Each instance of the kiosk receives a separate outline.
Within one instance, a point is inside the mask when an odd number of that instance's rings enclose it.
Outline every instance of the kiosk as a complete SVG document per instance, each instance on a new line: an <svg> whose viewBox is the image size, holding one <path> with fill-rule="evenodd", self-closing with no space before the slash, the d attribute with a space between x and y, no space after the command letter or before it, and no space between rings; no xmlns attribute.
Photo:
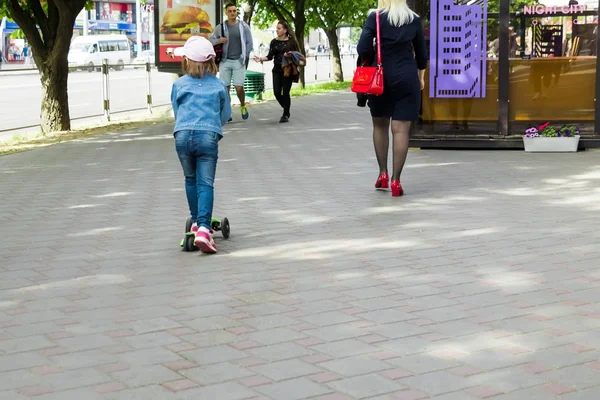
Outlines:
<svg viewBox="0 0 600 400"><path fill-rule="evenodd" d="M510 0L417 0L414 9L422 18L430 50L430 64L422 99L421 116L413 131L411 142L413 146L424 148L523 148L522 136L527 128L549 122L553 124L573 124L581 129L580 147L600 147L600 106L597 100L600 89L599 69L597 56L600 45L598 38L598 3L579 4L577 0L553 0L548 5L535 3L525 6Z"/></svg>

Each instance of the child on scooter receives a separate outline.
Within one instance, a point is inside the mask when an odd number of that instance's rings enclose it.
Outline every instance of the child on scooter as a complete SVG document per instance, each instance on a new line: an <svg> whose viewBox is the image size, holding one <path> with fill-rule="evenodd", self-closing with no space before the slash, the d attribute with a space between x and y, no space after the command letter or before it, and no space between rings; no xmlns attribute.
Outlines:
<svg viewBox="0 0 600 400"><path fill-rule="evenodd" d="M175 118L174 132L176 151L184 173L186 195L193 223L192 231L195 235L194 244L204 253L216 253L217 249L212 236L211 225L214 197L213 187L218 156L218 143L223 136L222 128L230 118L232 111L226 88L221 80L216 77L218 69L214 61L215 52L212 44L205 37L194 36L187 40L183 48L175 49L174 56L183 56L182 67L184 75L174 82L171 95L171 100Z"/></svg>

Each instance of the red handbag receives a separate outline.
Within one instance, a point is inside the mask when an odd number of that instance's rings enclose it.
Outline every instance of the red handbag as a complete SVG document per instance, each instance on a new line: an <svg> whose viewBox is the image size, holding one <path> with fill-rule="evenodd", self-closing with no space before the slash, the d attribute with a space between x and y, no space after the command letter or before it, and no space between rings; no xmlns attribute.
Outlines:
<svg viewBox="0 0 600 400"><path fill-rule="evenodd" d="M377 40L376 38L377 50L377 66L365 66L364 64L356 68L351 87L351 91L356 93L372 95L378 96L382 94L384 89L383 74L383 69L381 61L380 30L380 24L379 11L376 11L376 32Z"/></svg>

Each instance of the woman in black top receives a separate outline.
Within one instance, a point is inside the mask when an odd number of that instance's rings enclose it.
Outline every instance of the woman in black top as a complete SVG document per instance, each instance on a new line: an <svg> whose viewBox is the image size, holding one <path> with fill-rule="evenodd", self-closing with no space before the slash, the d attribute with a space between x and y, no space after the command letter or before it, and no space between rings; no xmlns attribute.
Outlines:
<svg viewBox="0 0 600 400"><path fill-rule="evenodd" d="M424 73L428 63L428 57L425 39L420 18L408 6L405 0L382 0L383 8L379 10L380 19L381 55L384 74L384 93L380 96L369 96L368 102L373 122L373 140L380 171L375 188L388 188L387 157L388 153L390 120L393 137L393 151L392 196L401 196L404 192L400 183L400 177L407 155L411 122L417 120L421 103L421 92L424 86ZM367 19L357 47L358 54L362 59L369 60L375 65L377 59L373 44L376 37L376 13L372 12Z"/></svg>
<svg viewBox="0 0 600 400"><path fill-rule="evenodd" d="M255 56L253 61L258 62L273 60L273 68L272 72L273 80L273 89L275 97L283 109L283 114L280 120L281 123L288 122L290 115L290 107L291 103L290 92L293 81L293 76L285 77L282 66L282 58L292 51L299 51L299 47L295 39L289 33L289 25L284 21L279 21L277 27L277 37L271 41L268 55L264 57Z"/></svg>

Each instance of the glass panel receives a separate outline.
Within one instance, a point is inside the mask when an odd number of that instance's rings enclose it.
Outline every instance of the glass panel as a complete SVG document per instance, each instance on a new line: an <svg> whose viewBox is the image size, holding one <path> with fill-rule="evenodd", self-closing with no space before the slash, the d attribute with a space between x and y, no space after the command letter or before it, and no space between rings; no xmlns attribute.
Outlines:
<svg viewBox="0 0 600 400"><path fill-rule="evenodd" d="M597 18L587 12L568 14L559 11L551 14L535 15L523 15L510 19L516 22L515 38L523 44L522 51L511 55L510 63L509 96L510 100L509 117L512 122L512 131L517 134L531 124L538 124L548 121L555 123L577 123L584 131L593 131L595 104L596 62L596 40Z"/></svg>
<svg viewBox="0 0 600 400"><path fill-rule="evenodd" d="M431 7L424 20L425 30L430 50L430 66L425 75L426 81L422 102L422 118L418 127L422 133L436 132L441 133L472 134L489 134L497 131L498 109L498 64L494 45L498 35L498 15L487 13L487 1L476 2L464 0L430 0Z"/></svg>

